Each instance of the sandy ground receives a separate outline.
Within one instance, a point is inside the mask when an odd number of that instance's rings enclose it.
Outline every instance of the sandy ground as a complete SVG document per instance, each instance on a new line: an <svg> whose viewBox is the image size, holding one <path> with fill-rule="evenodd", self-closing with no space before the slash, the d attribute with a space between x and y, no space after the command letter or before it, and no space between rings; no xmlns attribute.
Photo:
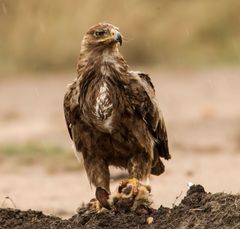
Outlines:
<svg viewBox="0 0 240 229"><path fill-rule="evenodd" d="M90 200L94 195L94 189L91 189L84 171L72 173L59 173L50 175L41 169L42 168L28 168L16 174L15 173L1 174L0 179L1 183L0 190L2 205L4 207L14 207L10 200L3 198L9 196L13 201L17 208L24 209L38 209L51 214L64 216L66 217L74 214L76 210L82 203ZM229 193L240 193L239 180L239 173L240 155L224 155L220 154L206 155L186 155L187 159L177 154L172 162L167 163L167 172L159 177L152 177L151 181L152 191L154 203L153 207L165 206L172 207L172 204L178 204L186 192L188 182L204 184L206 191L213 192L218 192L223 191ZM118 184L118 180L112 183L112 190L114 190ZM226 162L228 163L226 167ZM176 199L179 195L180 197Z"/></svg>
<svg viewBox="0 0 240 229"><path fill-rule="evenodd" d="M239 180L240 148L240 107L239 103L240 97L240 69L222 69L220 70L185 71L152 71L152 78L156 88L156 92L159 103L165 117L169 136L170 147L173 159L166 163L166 171L161 177L152 177L151 183L155 207L161 204L170 207L174 202L178 203L182 197L176 200L181 192L185 193L187 186L187 182L200 183L209 191L213 192L222 191L235 193L240 192ZM71 147L71 143L66 130L63 116L62 105L63 95L67 84L74 78L67 74L56 76L39 76L38 79L21 76L9 79L0 79L0 145L8 143L15 144L32 140L51 142ZM49 174L39 165L0 173L0 206L4 207L13 206L10 200L4 198L7 196L11 197L17 207L23 209L32 208L42 210L47 213L68 216L74 213L76 209L82 202L86 202L94 196L94 192L89 185L84 171ZM118 181L112 181L112 190L116 187Z"/></svg>

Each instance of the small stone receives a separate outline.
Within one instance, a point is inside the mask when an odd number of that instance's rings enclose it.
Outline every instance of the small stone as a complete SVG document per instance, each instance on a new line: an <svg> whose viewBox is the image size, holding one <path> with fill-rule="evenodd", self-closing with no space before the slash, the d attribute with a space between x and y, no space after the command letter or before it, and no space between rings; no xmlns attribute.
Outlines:
<svg viewBox="0 0 240 229"><path fill-rule="evenodd" d="M153 222L153 217L148 217L146 221L147 221L147 224L152 224Z"/></svg>

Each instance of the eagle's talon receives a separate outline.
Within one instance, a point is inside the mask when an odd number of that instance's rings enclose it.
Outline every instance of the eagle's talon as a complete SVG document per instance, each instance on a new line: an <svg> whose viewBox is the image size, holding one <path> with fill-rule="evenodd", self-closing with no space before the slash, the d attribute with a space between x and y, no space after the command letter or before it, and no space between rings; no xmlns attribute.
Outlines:
<svg viewBox="0 0 240 229"><path fill-rule="evenodd" d="M129 180L122 180L119 186L119 193L120 193L122 189L126 187L129 182Z"/></svg>
<svg viewBox="0 0 240 229"><path fill-rule="evenodd" d="M86 208L88 209L92 209L96 208L96 201L98 201L94 198L92 198L89 202L88 204L87 202Z"/></svg>
<svg viewBox="0 0 240 229"><path fill-rule="evenodd" d="M93 211L99 213L104 211L105 210L107 209L103 207L100 202L96 199L91 199L89 203L88 203L86 207L88 211L92 212Z"/></svg>
<svg viewBox="0 0 240 229"><path fill-rule="evenodd" d="M115 210L116 212L120 211L124 211L124 212L132 210L140 214L147 214L149 207L152 203L151 198L151 188L149 185L145 185L138 181L137 179L133 178L134 179L125 180L121 182L117 189L113 194L109 194L106 190L100 187L97 187L96 192L96 199L91 199L87 207L88 209L92 210L92 209L99 213L105 210Z"/></svg>
<svg viewBox="0 0 240 229"><path fill-rule="evenodd" d="M126 195L129 195L131 192L133 187L131 186L133 185L126 185L128 186L124 188L120 191Z"/></svg>
<svg viewBox="0 0 240 229"><path fill-rule="evenodd" d="M137 196L138 192L139 192L138 187L139 186L134 186L133 189L132 194L133 196Z"/></svg>
<svg viewBox="0 0 240 229"><path fill-rule="evenodd" d="M135 178L132 178L128 180L128 183L130 183L134 186L137 186L139 184L139 180Z"/></svg>
<svg viewBox="0 0 240 229"><path fill-rule="evenodd" d="M109 202L109 198L110 194L104 189L100 187L97 187L96 192L96 199L99 201L97 201L99 205L99 208L103 208L102 207L107 209L110 210L111 210L111 207Z"/></svg>
<svg viewBox="0 0 240 229"><path fill-rule="evenodd" d="M113 200L112 204L114 209L117 211L125 211L134 210L134 211L140 207L141 206L145 206L140 208L143 209L144 208L148 209L152 202L151 199L151 194L150 196L151 187L148 185L141 184L137 179L133 178L131 179L122 181L119 186L116 192L111 195L111 199ZM147 210L137 210L140 211L144 211L146 213Z"/></svg>

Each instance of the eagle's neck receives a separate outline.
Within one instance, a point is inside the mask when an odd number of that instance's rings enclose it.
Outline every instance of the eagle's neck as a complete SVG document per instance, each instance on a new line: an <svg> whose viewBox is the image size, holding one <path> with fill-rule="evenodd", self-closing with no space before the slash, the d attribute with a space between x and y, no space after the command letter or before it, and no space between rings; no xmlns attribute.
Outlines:
<svg viewBox="0 0 240 229"><path fill-rule="evenodd" d="M128 77L127 71L128 67L126 63L123 58L118 51L114 52L110 52L109 50L104 50L106 51L96 53L94 52L80 54L80 59L78 65L78 71L79 93L79 98L78 100L80 104L83 119L88 123L91 123L98 127L102 131L111 132L113 127L112 123L119 106L118 103L120 93L119 92L124 86Z"/></svg>
<svg viewBox="0 0 240 229"><path fill-rule="evenodd" d="M78 78L83 76L86 72L95 72L100 73L96 75L109 75L107 74L109 71L113 71L119 74L116 75L125 75L125 74L128 70L128 66L127 64L120 53L117 47L111 49L97 50L94 49L90 51L82 50L81 50L79 59L77 67L78 77Z"/></svg>

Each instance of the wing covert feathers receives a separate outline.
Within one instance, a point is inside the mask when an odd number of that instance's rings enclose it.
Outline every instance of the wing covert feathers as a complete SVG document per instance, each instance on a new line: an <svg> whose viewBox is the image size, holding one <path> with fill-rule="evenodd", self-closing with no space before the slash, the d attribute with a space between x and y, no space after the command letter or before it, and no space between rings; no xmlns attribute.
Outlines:
<svg viewBox="0 0 240 229"><path fill-rule="evenodd" d="M167 160L171 158L171 156L169 152L167 131L164 120L162 115L158 108L157 104L155 100L155 90L150 78L147 74L139 72L130 72L133 77L142 85L144 91L137 93L141 95L141 96L138 95L138 101L141 100L140 103L141 104L137 111L142 117L148 127L148 129L152 135L155 141L154 151L156 151L160 157L167 159Z"/></svg>

